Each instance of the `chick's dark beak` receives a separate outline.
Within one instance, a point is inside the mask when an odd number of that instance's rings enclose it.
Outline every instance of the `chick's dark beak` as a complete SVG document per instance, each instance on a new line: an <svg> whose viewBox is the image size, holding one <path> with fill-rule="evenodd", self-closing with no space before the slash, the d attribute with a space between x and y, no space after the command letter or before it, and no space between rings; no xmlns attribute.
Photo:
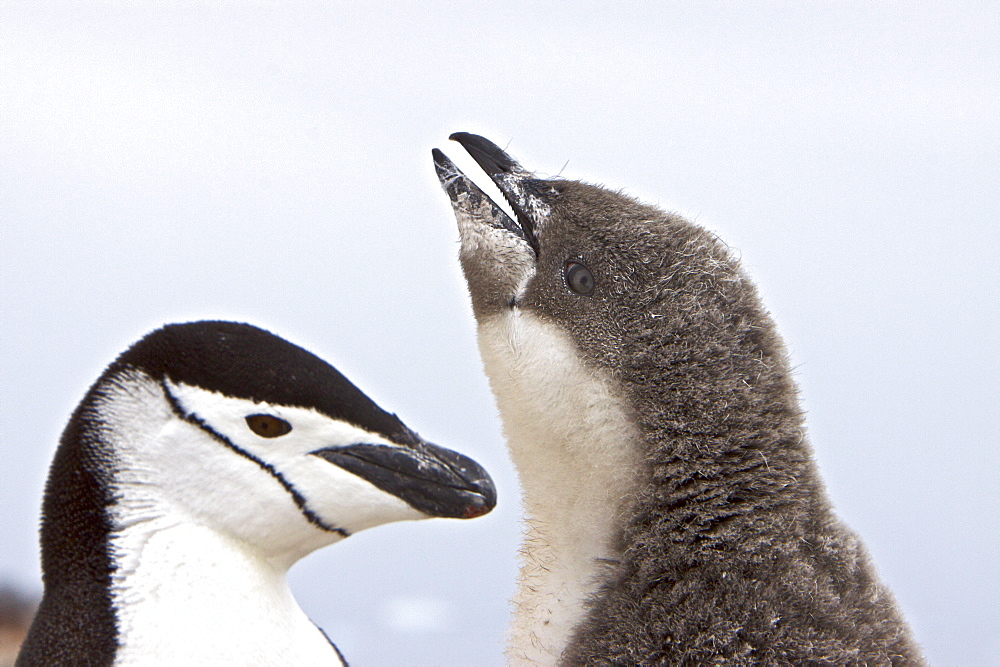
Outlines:
<svg viewBox="0 0 1000 667"><path fill-rule="evenodd" d="M459 205L459 199L463 196L471 200L460 204L477 208L481 201L492 203L492 215L486 216L494 226L501 227L525 240L531 246L537 258L539 251L538 228L544 221L545 210L553 195L550 186L525 169L506 152L482 136L463 132L453 133L449 138L461 144L499 189L515 214L516 220L512 220L438 149L432 151L437 174L454 205Z"/></svg>

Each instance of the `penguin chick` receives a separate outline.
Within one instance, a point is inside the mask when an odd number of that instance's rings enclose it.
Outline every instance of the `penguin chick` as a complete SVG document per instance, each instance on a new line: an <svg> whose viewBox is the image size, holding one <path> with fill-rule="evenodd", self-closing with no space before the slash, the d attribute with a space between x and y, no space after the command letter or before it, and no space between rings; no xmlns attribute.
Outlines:
<svg viewBox="0 0 1000 667"><path fill-rule="evenodd" d="M52 464L44 496L41 541L44 595L16 664L326 665L344 662L338 650L298 607L285 580L288 569L304 555L364 529L392 521L438 517L474 518L492 510L496 494L488 474L470 458L424 441L393 414L386 413L333 367L305 350L254 326L225 322L171 324L149 334L117 358L89 390L67 424Z"/></svg>
<svg viewBox="0 0 1000 667"><path fill-rule="evenodd" d="M461 240L460 261L469 287L482 359L500 410L509 448L522 485L526 532L507 654L514 664L914 664L923 660L889 591L879 583L861 542L833 515L806 441L804 422L782 342L755 289L725 245L701 227L616 192L580 182L536 177L482 136L452 134L498 186L516 215L513 221L438 150L433 151L436 170L456 212Z"/></svg>

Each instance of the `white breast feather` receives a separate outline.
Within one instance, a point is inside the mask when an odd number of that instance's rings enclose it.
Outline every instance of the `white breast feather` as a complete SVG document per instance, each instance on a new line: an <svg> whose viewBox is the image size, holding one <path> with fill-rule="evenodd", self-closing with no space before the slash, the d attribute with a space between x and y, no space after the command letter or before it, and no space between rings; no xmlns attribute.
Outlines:
<svg viewBox="0 0 1000 667"><path fill-rule="evenodd" d="M522 486L527 527L508 654L511 664L556 664L572 629L583 619L585 601L599 586L606 561L618 558L613 542L623 505L634 491L639 469L638 434L611 379L602 370L584 364L566 332L530 313L515 308L481 322L477 331L480 351L503 421L505 434Z"/></svg>
<svg viewBox="0 0 1000 667"><path fill-rule="evenodd" d="M212 493L229 490L224 480L261 480L255 487L265 511L286 513L286 518L270 520L310 527L284 491L255 463L214 442L202 429L177 419L171 411L159 383L137 373L110 390L100 415L117 462L115 473L116 504L110 509L116 528L110 539L116 566L112 576L112 596L122 641L115 665L257 665L272 664L327 665L338 658L327 639L297 605L286 583L289 555L268 559L246 542L205 523L205 517L161 490L164 480L189 484L186 496L201 494L204 504L247 508L246 497L215 498Z"/></svg>

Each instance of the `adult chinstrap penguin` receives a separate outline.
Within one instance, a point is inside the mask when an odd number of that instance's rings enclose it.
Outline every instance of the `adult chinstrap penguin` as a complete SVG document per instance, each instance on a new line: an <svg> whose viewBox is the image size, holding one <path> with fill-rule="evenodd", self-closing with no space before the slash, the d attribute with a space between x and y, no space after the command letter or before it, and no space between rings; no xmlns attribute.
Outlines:
<svg viewBox="0 0 1000 667"><path fill-rule="evenodd" d="M580 182L534 176L486 138L460 132L453 135L498 186L515 214L513 220L437 149L435 167L456 213L461 239L460 261L469 287L482 359L500 410L510 451L521 481L527 527L507 653L513 664L915 664L923 659L889 591L879 583L861 542L834 516L814 464L783 344L755 289L723 242L701 227L616 192Z"/></svg>
<svg viewBox="0 0 1000 667"><path fill-rule="evenodd" d="M341 664L339 651L299 608L286 584L287 569L306 554L367 528L391 521L437 517L471 518L487 513L495 504L495 490L487 473L472 459L424 441L393 415L380 408L333 367L311 353L261 329L226 321L168 325L146 336L117 358L93 385L71 417L56 452L45 491L41 536L44 595L17 665L234 664Z"/></svg>

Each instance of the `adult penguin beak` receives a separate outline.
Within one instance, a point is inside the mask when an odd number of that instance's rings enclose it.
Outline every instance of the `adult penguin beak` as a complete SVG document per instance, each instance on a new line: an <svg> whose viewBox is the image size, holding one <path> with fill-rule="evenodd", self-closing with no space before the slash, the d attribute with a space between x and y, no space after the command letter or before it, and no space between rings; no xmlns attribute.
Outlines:
<svg viewBox="0 0 1000 667"><path fill-rule="evenodd" d="M489 513L496 506L496 489L488 473L475 461L457 452L421 440L413 446L360 443L345 446L316 450L313 454L366 480L378 488L398 497L415 509L432 517L457 518L475 518Z"/></svg>

